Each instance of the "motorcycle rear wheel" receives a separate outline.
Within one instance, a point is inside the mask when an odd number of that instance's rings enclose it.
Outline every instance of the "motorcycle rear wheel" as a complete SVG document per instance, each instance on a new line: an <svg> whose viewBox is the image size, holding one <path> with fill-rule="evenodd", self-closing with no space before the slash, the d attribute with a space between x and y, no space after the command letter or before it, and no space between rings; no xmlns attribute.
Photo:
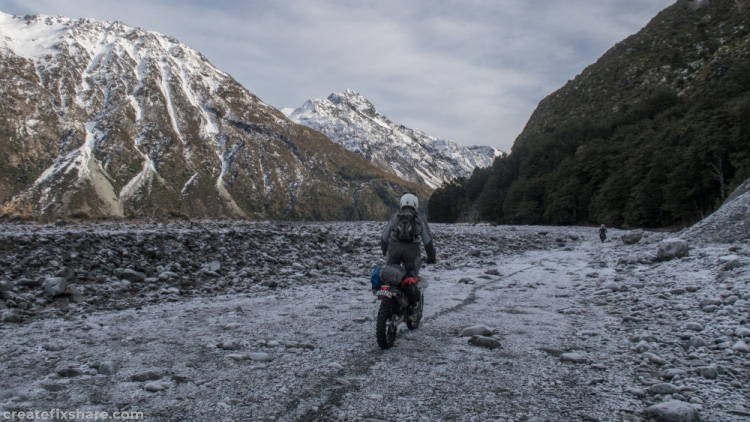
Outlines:
<svg viewBox="0 0 750 422"><path fill-rule="evenodd" d="M377 318L376 327L376 338L378 344L381 349L388 349L392 347L395 341L398 325L396 322L399 318L397 312L398 305L396 301L391 299L381 302Z"/></svg>
<svg viewBox="0 0 750 422"><path fill-rule="evenodd" d="M420 292L419 297L420 295L418 307L415 311L417 314L417 318L412 321L411 320L407 320L407 327L412 330L418 328L422 317L424 299L423 297L423 293Z"/></svg>

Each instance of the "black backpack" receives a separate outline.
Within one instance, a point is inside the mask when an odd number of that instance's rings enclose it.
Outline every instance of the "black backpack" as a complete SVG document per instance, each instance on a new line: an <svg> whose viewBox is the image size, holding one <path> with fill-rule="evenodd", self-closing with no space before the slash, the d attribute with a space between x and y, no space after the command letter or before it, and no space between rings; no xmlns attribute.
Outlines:
<svg viewBox="0 0 750 422"><path fill-rule="evenodd" d="M398 220L395 230L396 238L403 242L414 242L417 236L417 227L416 222L417 218L415 210L406 209L399 212L397 216Z"/></svg>

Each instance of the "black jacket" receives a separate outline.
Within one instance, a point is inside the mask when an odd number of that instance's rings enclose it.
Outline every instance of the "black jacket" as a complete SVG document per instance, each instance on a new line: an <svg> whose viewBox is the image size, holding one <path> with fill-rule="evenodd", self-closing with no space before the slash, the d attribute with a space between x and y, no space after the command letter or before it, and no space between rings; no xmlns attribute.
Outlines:
<svg viewBox="0 0 750 422"><path fill-rule="evenodd" d="M433 236L430 230L427 222L422 215L418 214L416 223L417 227L417 235L413 243L423 242L427 257L426 263L435 262L435 257L436 253L433 242ZM386 255L389 242L401 242L397 238L394 230L398 224L398 212L395 212L390 218L382 234L380 243L383 255Z"/></svg>

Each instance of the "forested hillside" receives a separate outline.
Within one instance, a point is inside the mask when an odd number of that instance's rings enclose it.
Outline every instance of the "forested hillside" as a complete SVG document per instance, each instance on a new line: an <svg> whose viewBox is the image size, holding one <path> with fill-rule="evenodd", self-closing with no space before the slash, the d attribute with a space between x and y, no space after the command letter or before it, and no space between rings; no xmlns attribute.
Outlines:
<svg viewBox="0 0 750 422"><path fill-rule="evenodd" d="M679 1L656 16L644 29L616 45L574 79L539 103L507 157L496 159L491 168L477 169L469 179L458 180L437 190L430 200L429 215L432 221L452 222L469 216L483 220L516 224L557 224L602 223L617 226L664 227L691 224L717 208L732 189L750 177L750 1L721 0Z"/></svg>

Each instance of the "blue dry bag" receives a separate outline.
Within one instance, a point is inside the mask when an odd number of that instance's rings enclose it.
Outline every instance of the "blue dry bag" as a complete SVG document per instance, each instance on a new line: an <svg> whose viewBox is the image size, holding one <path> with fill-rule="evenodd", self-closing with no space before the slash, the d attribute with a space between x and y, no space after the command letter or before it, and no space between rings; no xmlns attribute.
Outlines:
<svg viewBox="0 0 750 422"><path fill-rule="evenodd" d="M371 277L371 281L372 289L381 289L380 272L381 267L377 266L376 266L373 271Z"/></svg>

